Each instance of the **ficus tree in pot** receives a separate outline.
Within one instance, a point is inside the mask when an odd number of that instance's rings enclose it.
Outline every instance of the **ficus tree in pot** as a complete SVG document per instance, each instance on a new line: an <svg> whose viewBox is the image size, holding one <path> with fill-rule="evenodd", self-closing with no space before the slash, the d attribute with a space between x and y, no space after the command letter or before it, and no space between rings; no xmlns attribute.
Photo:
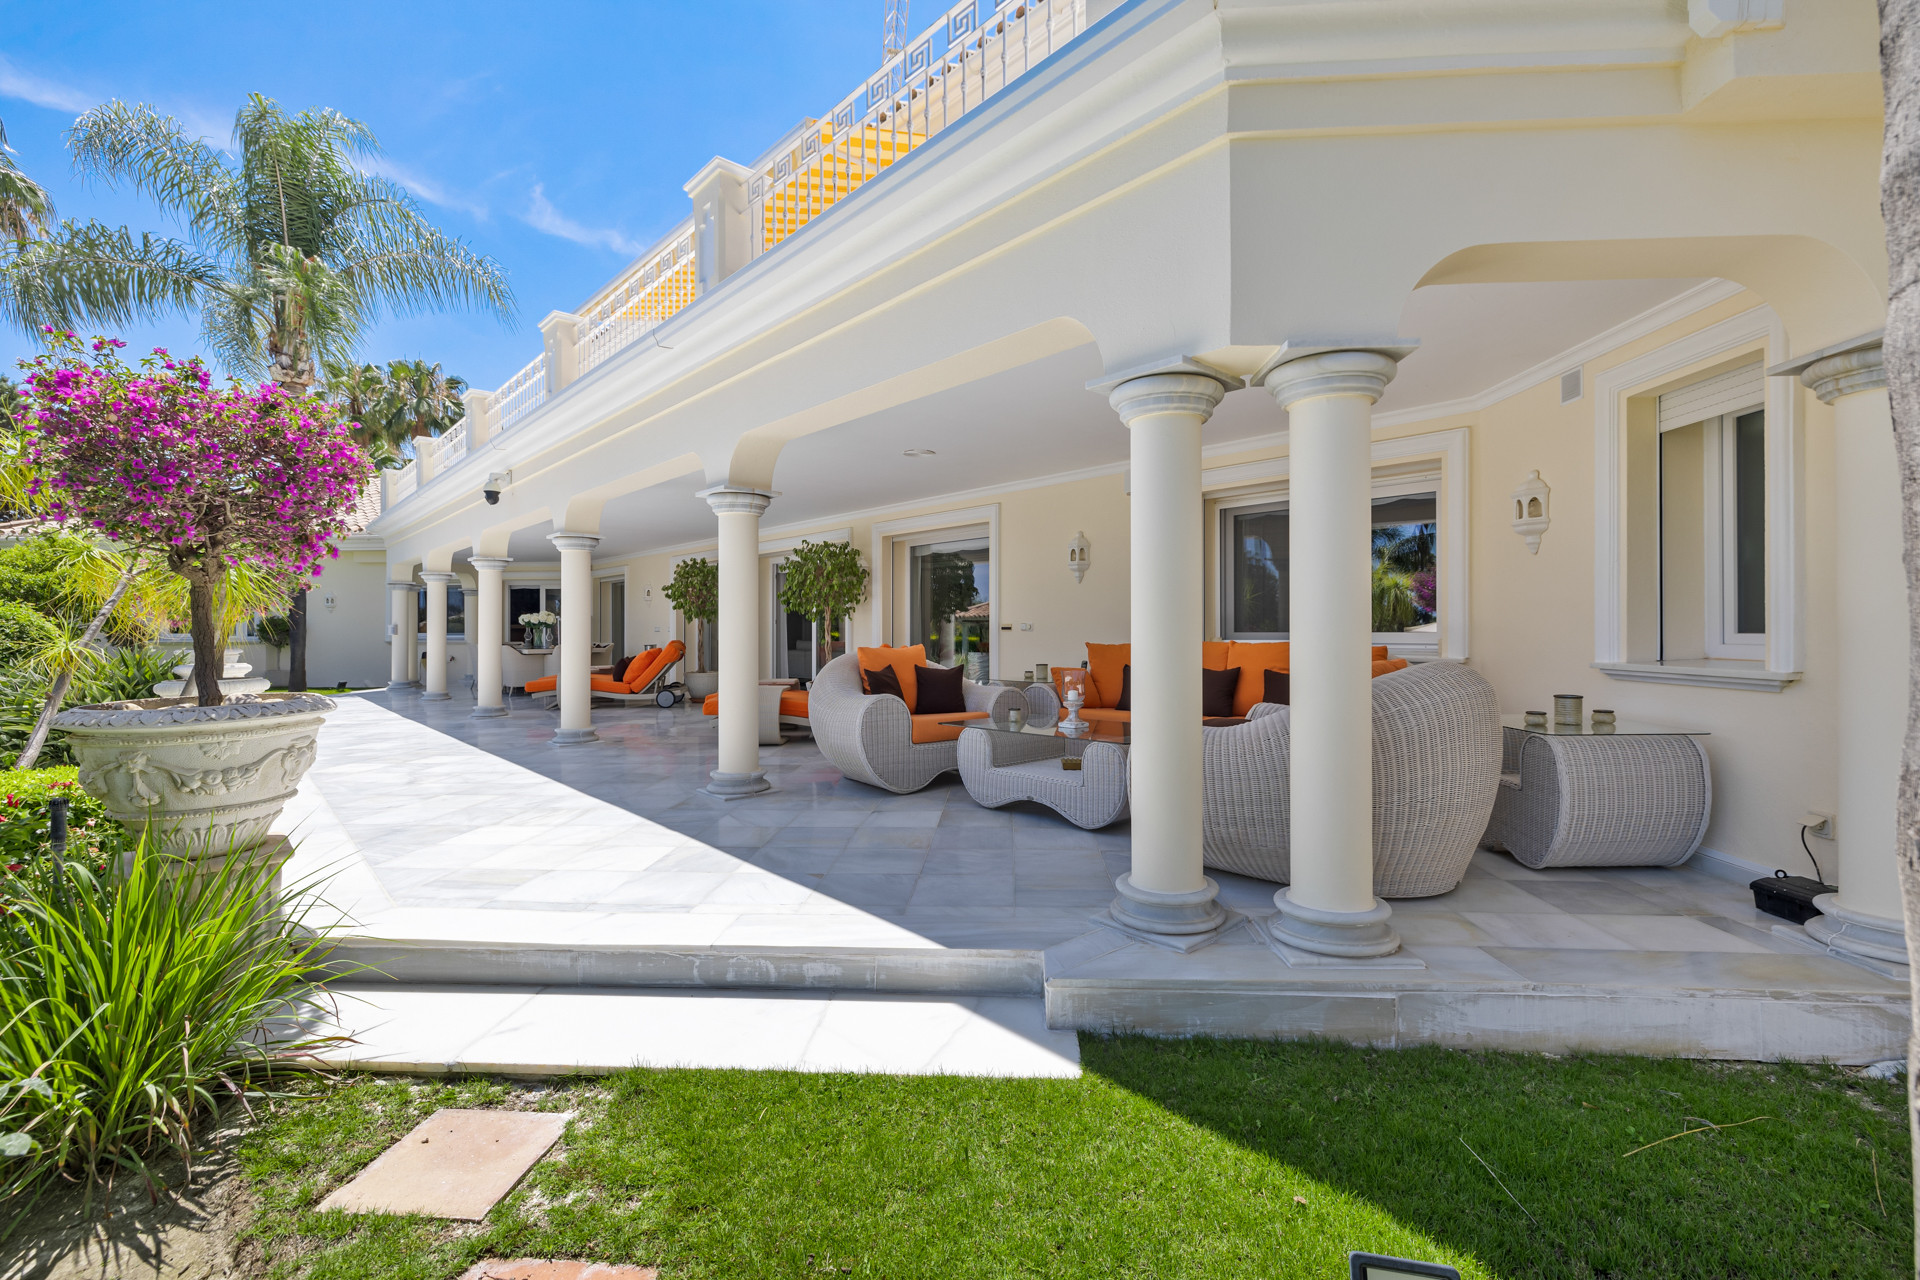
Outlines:
<svg viewBox="0 0 1920 1280"><path fill-rule="evenodd" d="M832 624L849 616L866 597L870 574L857 549L849 543L803 541L791 554L784 567L784 580L779 599L783 609L809 618L816 623L816 669L830 657Z"/></svg>
<svg viewBox="0 0 1920 1280"><path fill-rule="evenodd" d="M694 653L693 671L705 672L705 627L718 619L718 563L698 558L691 558L680 562L675 568L671 579L662 590L671 605L692 624L698 624L697 643L692 646Z"/></svg>
<svg viewBox="0 0 1920 1280"><path fill-rule="evenodd" d="M371 474L371 463L327 404L271 385L216 387L199 359L176 360L160 349L133 367L120 360L118 340L98 339L88 349L70 333L48 332L49 350L28 365L25 451L56 519L71 520L129 549L157 556L186 584L199 706L220 706L224 643L219 595L232 567L243 564L281 579L290 590L317 571Z"/></svg>

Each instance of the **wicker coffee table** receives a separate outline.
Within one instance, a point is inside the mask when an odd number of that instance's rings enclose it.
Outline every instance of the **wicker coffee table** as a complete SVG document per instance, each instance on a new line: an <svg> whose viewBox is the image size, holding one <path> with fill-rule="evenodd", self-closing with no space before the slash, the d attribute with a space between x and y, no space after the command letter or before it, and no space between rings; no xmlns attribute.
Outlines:
<svg viewBox="0 0 1920 1280"><path fill-rule="evenodd" d="M1524 865L1535 868L1583 866L1669 866L1684 862L1700 844L1710 819L1712 795L1709 760L1699 740L1707 733L1623 720L1609 727L1590 724L1528 726L1520 715L1503 716L1503 771L1484 843L1509 851Z"/></svg>
<svg viewBox="0 0 1920 1280"><path fill-rule="evenodd" d="M1023 799L1041 803L1083 829L1097 829L1128 816L1128 725L1122 724L1091 726L1087 732L1070 736L1051 723L1013 726L1003 721L957 720L963 730L958 746L959 771L969 796L984 807L997 808ZM1063 768L1062 759L1078 759L1078 769Z"/></svg>

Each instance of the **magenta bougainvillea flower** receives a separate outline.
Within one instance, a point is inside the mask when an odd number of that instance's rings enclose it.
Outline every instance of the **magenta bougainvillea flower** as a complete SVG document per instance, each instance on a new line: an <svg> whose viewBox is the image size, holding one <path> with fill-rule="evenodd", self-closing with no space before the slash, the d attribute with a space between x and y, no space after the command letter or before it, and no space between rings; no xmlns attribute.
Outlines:
<svg viewBox="0 0 1920 1280"><path fill-rule="evenodd" d="M328 404L287 395L272 384L216 386L200 359L177 360L161 348L132 368L119 359L119 340L96 339L89 350L70 334L55 334L51 351L23 365L31 407L26 417L26 459L43 478L56 518L76 520L121 543L162 553L178 568L188 561L209 570L244 561L296 577L316 574L346 526L347 514L372 477L372 465Z"/></svg>
<svg viewBox="0 0 1920 1280"><path fill-rule="evenodd" d="M199 359L178 360L161 348L131 367L118 354L124 343L103 337L86 346L71 333L47 331L49 351L23 366L28 397L22 452L55 518L77 522L130 549L157 553L189 584L198 696L202 706L221 702L219 643L213 613L213 598L230 566L249 564L294 582L319 572L374 470L330 405L288 394L272 384L216 386Z"/></svg>

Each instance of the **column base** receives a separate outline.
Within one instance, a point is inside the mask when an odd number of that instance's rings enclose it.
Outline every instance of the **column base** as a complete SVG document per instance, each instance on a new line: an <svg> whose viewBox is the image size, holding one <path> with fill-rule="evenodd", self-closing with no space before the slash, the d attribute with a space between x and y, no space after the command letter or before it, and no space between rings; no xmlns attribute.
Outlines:
<svg viewBox="0 0 1920 1280"><path fill-rule="evenodd" d="M481 705L475 707L469 714L469 718L500 718L508 716L509 712L505 706L489 706Z"/></svg>
<svg viewBox="0 0 1920 1280"><path fill-rule="evenodd" d="M1883 965L1908 966L1910 959L1902 920L1870 914L1842 906L1837 902L1837 894L1825 894L1814 898L1814 905L1822 914L1809 920L1802 926L1807 934L1837 958L1876 961Z"/></svg>
<svg viewBox="0 0 1920 1280"><path fill-rule="evenodd" d="M1341 912L1309 907L1291 900L1291 888L1277 892L1274 899L1278 914L1267 922L1266 929L1272 942L1315 955L1348 958L1368 958L1389 955L1400 949L1400 939L1388 923L1392 907L1376 898L1374 908L1359 912Z"/></svg>
<svg viewBox="0 0 1920 1280"><path fill-rule="evenodd" d="M419 687L418 681L390 681L386 687L390 691L412 690Z"/></svg>
<svg viewBox="0 0 1920 1280"><path fill-rule="evenodd" d="M443 701L450 700L450 694L445 691L439 691L429 690L422 694L422 701Z"/></svg>
<svg viewBox="0 0 1920 1280"><path fill-rule="evenodd" d="M549 745L560 747L582 745L598 741L597 733L591 728L579 729L557 729Z"/></svg>
<svg viewBox="0 0 1920 1280"><path fill-rule="evenodd" d="M1239 919L1217 904L1218 884L1204 875L1201 889L1178 893L1164 893L1140 888L1132 883L1130 872L1115 878L1116 897L1107 910L1092 917L1094 922L1149 944L1187 954L1215 942L1224 930Z"/></svg>
<svg viewBox="0 0 1920 1280"><path fill-rule="evenodd" d="M1291 968L1321 969L1402 970L1425 970L1427 966L1424 961L1401 951L1382 956L1361 956L1331 955L1307 951L1289 943L1278 936L1275 928L1284 918L1278 915L1264 917L1248 915L1249 926L1268 948Z"/></svg>
<svg viewBox="0 0 1920 1280"><path fill-rule="evenodd" d="M774 788L766 779L764 771L755 770L749 773L738 773L715 770L711 772L709 786L699 789L702 793L718 799L729 801L747 798L769 792Z"/></svg>

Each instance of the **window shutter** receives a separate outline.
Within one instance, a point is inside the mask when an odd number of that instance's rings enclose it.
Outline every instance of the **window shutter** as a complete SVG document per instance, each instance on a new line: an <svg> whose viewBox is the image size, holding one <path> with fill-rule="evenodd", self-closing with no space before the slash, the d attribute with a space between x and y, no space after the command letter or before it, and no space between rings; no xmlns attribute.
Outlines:
<svg viewBox="0 0 1920 1280"><path fill-rule="evenodd" d="M1659 430L1663 432L1695 423L1723 414L1755 408L1765 402L1765 380L1762 361L1754 362L1659 396Z"/></svg>

